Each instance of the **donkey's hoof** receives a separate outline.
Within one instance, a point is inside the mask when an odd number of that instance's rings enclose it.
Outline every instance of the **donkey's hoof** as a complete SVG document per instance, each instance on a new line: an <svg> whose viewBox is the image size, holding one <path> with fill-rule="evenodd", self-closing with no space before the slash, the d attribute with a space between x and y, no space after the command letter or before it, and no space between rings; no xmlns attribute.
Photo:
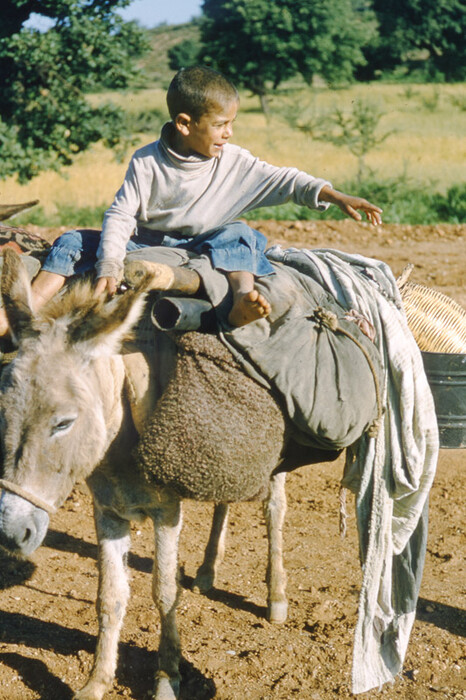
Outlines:
<svg viewBox="0 0 466 700"><path fill-rule="evenodd" d="M288 601L273 601L268 603L267 610L267 620L274 624L281 624L285 622L287 618L288 605Z"/></svg>
<svg viewBox="0 0 466 700"><path fill-rule="evenodd" d="M153 700L178 700L180 693L180 678L170 678L164 674L157 674L154 690Z"/></svg>
<svg viewBox="0 0 466 700"><path fill-rule="evenodd" d="M73 700L101 700L104 696L105 692L109 685L91 681L85 685L82 689L76 692L73 697Z"/></svg>
<svg viewBox="0 0 466 700"><path fill-rule="evenodd" d="M193 592L204 594L213 588L215 583L215 573L211 570L204 570L200 567L193 582L192 587Z"/></svg>

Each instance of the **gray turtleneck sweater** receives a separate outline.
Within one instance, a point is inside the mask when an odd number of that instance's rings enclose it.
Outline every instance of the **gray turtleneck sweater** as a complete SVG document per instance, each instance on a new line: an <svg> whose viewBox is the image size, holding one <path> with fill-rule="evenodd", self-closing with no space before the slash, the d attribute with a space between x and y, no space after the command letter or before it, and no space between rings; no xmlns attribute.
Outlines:
<svg viewBox="0 0 466 700"><path fill-rule="evenodd" d="M110 207L105 214L96 267L98 277L120 277L128 240L135 231L147 233L154 231L170 234L175 232L188 237L214 230L240 217L246 212L258 207L282 204L291 200L298 204L323 210L329 205L318 200L319 192L328 181L316 178L295 168L277 167L260 160L239 146L227 143L218 158L209 158L197 155L183 157L169 147L169 135L172 125L168 123L163 127L160 139L136 151L131 160L123 183Z"/></svg>

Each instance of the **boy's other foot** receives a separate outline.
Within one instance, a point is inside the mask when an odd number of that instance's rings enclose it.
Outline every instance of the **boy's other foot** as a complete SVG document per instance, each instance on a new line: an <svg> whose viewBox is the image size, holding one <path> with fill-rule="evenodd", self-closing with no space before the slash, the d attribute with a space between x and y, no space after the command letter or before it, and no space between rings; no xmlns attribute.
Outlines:
<svg viewBox="0 0 466 700"><path fill-rule="evenodd" d="M236 299L230 312L228 318L229 323L234 326L240 327L260 318L263 318L269 315L271 311L271 306L264 296L254 289L244 294Z"/></svg>

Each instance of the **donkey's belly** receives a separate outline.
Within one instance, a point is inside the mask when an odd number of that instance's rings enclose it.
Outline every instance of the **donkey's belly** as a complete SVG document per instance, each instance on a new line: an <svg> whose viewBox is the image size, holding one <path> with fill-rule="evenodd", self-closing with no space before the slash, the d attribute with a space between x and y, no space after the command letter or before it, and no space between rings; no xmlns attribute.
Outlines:
<svg viewBox="0 0 466 700"><path fill-rule="evenodd" d="M149 481L155 484L170 486L183 497L221 502L248 500L264 497L271 473L279 461L285 442L285 419L278 405L268 391L244 373L221 342L214 336L189 333L178 338L179 347L175 371L141 439L137 454Z"/></svg>

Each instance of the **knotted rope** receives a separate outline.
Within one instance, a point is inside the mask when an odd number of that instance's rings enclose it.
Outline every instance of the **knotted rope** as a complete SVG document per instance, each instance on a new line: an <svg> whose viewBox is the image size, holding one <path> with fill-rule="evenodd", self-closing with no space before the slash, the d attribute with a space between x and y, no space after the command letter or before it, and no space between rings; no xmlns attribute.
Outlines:
<svg viewBox="0 0 466 700"><path fill-rule="evenodd" d="M362 352L367 361L373 377L376 396L377 410L377 416L372 422L367 431L369 438L375 438L382 426L383 416L383 409L381 391L375 367L369 354L364 346L349 332L341 326L335 313L319 306L314 313L315 318L321 325L326 327L335 332L339 332L352 340ZM347 488L341 486L339 493L339 523L340 537L345 538L347 529L347 519L346 502Z"/></svg>
<svg viewBox="0 0 466 700"><path fill-rule="evenodd" d="M339 530L341 538L343 539L346 537L347 529L347 519L346 500L348 488L341 486L339 492Z"/></svg>
<svg viewBox="0 0 466 700"><path fill-rule="evenodd" d="M26 500L35 506L44 510L50 515L54 514L57 509L48 503L14 483L4 479L0 479L0 487Z"/></svg>
<svg viewBox="0 0 466 700"><path fill-rule="evenodd" d="M340 325L338 318L335 313L319 306L314 313L315 318L321 325L326 327L334 332L338 332L344 335L353 341L363 354L367 361L373 377L376 397L377 409L377 416L370 425L367 430L368 436L372 438L376 437L382 425L383 415L383 410L382 397L376 370L369 354L364 346L349 332Z"/></svg>

